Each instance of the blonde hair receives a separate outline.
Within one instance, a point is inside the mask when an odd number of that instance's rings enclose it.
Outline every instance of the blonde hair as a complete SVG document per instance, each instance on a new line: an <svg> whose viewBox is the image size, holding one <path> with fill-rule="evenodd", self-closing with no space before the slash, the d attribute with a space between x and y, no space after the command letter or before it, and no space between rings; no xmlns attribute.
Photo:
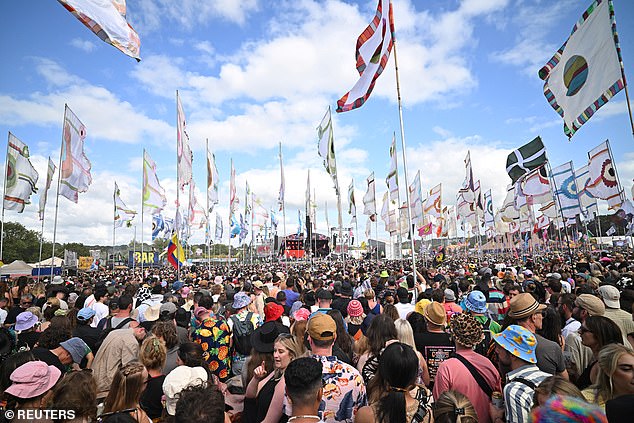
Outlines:
<svg viewBox="0 0 634 423"><path fill-rule="evenodd" d="M598 357L598 363L600 368L595 385L593 387L597 394L596 398L605 401L610 400L614 398L614 389L612 381L612 378L618 366L618 362L623 355L629 354L634 356L634 352L627 349L624 345L614 343L604 346L600 351Z"/></svg>
<svg viewBox="0 0 634 423"><path fill-rule="evenodd" d="M139 353L139 358L142 363L147 369L156 370L162 369L165 365L167 350L164 341L160 338L154 335L152 335L145 339L142 344Z"/></svg>
<svg viewBox="0 0 634 423"><path fill-rule="evenodd" d="M437 423L478 423L478 416L470 400L464 395L459 392L453 390L449 390L442 393L434 404L434 421Z"/></svg>
<svg viewBox="0 0 634 423"><path fill-rule="evenodd" d="M416 352L417 350L415 344L413 333L413 330L410 323L407 320L399 318L394 322L395 324L397 334L399 342L406 344L412 347Z"/></svg>
<svg viewBox="0 0 634 423"><path fill-rule="evenodd" d="M142 392L145 388L145 381L143 374L145 367L139 361L132 361L118 369L114 376L108 395L104 403L103 413L115 412L127 409L138 408L139 404L139 400Z"/></svg>
<svg viewBox="0 0 634 423"><path fill-rule="evenodd" d="M279 343L286 349L288 350L292 361L304 355L304 349L302 345L294 335L286 334L282 334L275 339L274 345ZM283 372L277 372L276 370L277 375L275 376L277 377L281 376Z"/></svg>
<svg viewBox="0 0 634 423"><path fill-rule="evenodd" d="M538 395L544 395L548 397L555 395L559 395L578 398L586 402L586 400L581 391L573 384L567 380L559 376L551 376L546 378L535 388L533 398L533 408L536 408L540 406L538 399Z"/></svg>

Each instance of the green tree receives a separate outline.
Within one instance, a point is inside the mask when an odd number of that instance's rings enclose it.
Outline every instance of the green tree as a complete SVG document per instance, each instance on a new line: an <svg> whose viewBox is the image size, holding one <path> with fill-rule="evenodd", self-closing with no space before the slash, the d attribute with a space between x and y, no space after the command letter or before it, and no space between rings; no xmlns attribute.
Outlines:
<svg viewBox="0 0 634 423"><path fill-rule="evenodd" d="M22 260L28 263L32 263L38 261L40 237L38 232L26 229L24 226L16 222L5 222L4 227L3 262L8 264L16 260Z"/></svg>

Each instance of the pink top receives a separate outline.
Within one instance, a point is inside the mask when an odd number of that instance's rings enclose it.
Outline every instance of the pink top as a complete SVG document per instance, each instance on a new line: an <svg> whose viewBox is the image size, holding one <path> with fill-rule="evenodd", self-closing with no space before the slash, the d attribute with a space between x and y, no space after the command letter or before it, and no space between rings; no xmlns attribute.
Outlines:
<svg viewBox="0 0 634 423"><path fill-rule="evenodd" d="M454 302L444 302L443 306L447 315L447 322L449 322L451 318L454 314L458 314L463 312L463 309L458 305Z"/></svg>
<svg viewBox="0 0 634 423"><path fill-rule="evenodd" d="M489 407L490 399L479 386L467 368L457 358L450 358L440 364L437 372L433 389L433 395L436 400L444 392L448 390L455 390L467 396L473 405L477 413L479 422L484 423L492 422L489 413ZM495 391L501 391L501 378L496 368L489 359L471 350L461 350L457 352L470 362L480 373L489 385Z"/></svg>

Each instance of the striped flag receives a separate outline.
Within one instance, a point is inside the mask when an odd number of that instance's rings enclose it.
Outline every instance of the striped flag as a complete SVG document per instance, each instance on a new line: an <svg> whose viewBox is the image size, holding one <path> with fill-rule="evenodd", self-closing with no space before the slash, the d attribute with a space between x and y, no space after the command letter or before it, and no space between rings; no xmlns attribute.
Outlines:
<svg viewBox="0 0 634 423"><path fill-rule="evenodd" d="M39 216L40 220L44 220L45 210L47 199L47 194L49 189L51 185L52 180L56 167L54 163L50 157L49 158L48 163L46 184L43 191L40 195L39 204Z"/></svg>
<svg viewBox="0 0 634 423"><path fill-rule="evenodd" d="M172 236L168 245L167 252L167 258L169 263L176 269L177 269L184 264L186 260L184 251L179 241L178 236L175 231Z"/></svg>
<svg viewBox="0 0 634 423"><path fill-rule="evenodd" d="M101 39L105 42L113 46L125 54L139 61L140 43L139 36L126 20L126 4L125 0L111 0L93 1L71 0L57 0L81 22Z"/></svg>
<svg viewBox="0 0 634 423"><path fill-rule="evenodd" d="M192 166L193 156L189 144L189 137L186 131L186 123L185 116L180 99L179 95L177 90L177 163L178 189L184 189L185 185L189 184L192 179Z"/></svg>
<svg viewBox="0 0 634 423"><path fill-rule="evenodd" d="M355 86L337 102L337 113L353 110L363 105L370 95L378 78L386 67L393 45L394 24L391 0L379 0L374 18L357 39L356 52L356 67L360 77Z"/></svg>
<svg viewBox="0 0 634 423"><path fill-rule="evenodd" d="M19 213L22 213L26 204L30 204L30 195L37 192L36 184L39 177L38 173L32 165L29 158L29 150L27 145L9 132L8 139L7 155L4 196L4 209L15 210Z"/></svg>
<svg viewBox="0 0 634 423"><path fill-rule="evenodd" d="M217 168L216 163L215 154L208 151L207 156L207 185L209 204L209 213L212 211L215 204L218 204L219 200L218 191L219 193L219 177Z"/></svg>
<svg viewBox="0 0 634 423"><path fill-rule="evenodd" d="M574 26L570 36L554 55L539 72L539 76L544 82L544 94L549 103L564 120L564 133L570 138L601 107L625 86L625 80L612 0L595 0Z"/></svg>
<svg viewBox="0 0 634 423"><path fill-rule="evenodd" d="M156 165L147 152L144 149L143 166L143 211L152 215L159 214L167 204L167 200L165 196L165 191L161 185L156 174Z"/></svg>
<svg viewBox="0 0 634 423"><path fill-rule="evenodd" d="M576 182L571 160L570 161L552 170L552 175L554 183L557 200L560 205L561 213L564 218L573 219L579 214L581 214L581 210L576 186Z"/></svg>
<svg viewBox="0 0 634 423"><path fill-rule="evenodd" d="M390 200L394 203L394 202L398 201L399 194L398 191L398 167L396 149L396 143L395 134L393 134L393 139L390 148L389 152L390 156L390 169L388 175L386 179L386 183L388 188Z"/></svg>
<svg viewBox="0 0 634 423"><path fill-rule="evenodd" d="M66 104L64 118L64 125L62 145L62 162L60 171L61 175L59 194L76 203L78 202L78 193L82 193L87 191L89 186L92 182L90 162L84 153L84 142L86 135L86 128Z"/></svg>

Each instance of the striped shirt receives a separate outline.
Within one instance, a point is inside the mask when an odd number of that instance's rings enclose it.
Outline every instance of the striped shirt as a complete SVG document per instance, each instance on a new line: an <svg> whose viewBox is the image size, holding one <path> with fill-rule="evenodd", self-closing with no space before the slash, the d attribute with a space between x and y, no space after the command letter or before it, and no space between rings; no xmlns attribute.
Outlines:
<svg viewBox="0 0 634 423"><path fill-rule="evenodd" d="M530 419L531 408L533 404L533 399L534 389L523 382L517 381L513 381L517 378L521 378L531 382L538 386L543 380L551 375L542 371L535 365L530 364L521 367L512 371L507 374L507 382L504 388L504 395L506 415L506 423L528 423Z"/></svg>

